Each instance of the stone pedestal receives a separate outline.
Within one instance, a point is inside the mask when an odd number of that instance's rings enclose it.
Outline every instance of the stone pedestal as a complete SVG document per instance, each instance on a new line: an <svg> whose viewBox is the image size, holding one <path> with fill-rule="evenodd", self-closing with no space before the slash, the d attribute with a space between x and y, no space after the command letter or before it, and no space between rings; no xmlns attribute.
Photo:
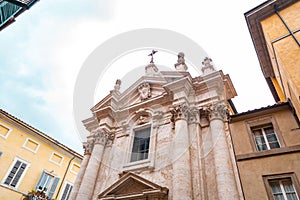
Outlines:
<svg viewBox="0 0 300 200"><path fill-rule="evenodd" d="M173 144L174 144L173 149L173 199L180 200L187 200L192 199L192 193L191 170L190 156L189 145L189 140L188 125L187 121L188 117L188 107L179 105L175 107L172 111L175 125L175 134Z"/></svg>

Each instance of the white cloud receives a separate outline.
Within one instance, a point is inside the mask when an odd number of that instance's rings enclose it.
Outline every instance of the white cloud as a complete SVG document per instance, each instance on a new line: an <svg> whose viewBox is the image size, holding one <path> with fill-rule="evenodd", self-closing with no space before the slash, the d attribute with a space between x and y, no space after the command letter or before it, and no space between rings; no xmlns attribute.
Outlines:
<svg viewBox="0 0 300 200"><path fill-rule="evenodd" d="M141 28L160 28L169 29L183 34L191 38L203 47L213 59L218 69L222 69L225 73L229 73L231 77L239 95L234 100L239 112L268 104L273 101L270 95L262 99L269 90L260 70L260 69L246 24L243 13L260 4L261 0L248 2L240 1L174 1L169 0L161 1L156 0L148 1L133 0L97 1L75 3L69 0L65 2L51 1L40 1L17 19L17 23L12 24L4 38L12 40L12 33L17 40L12 51L18 51L16 56L21 55L27 65L19 64L18 76L27 76L36 72L44 72L39 78L46 83L46 88L29 88L25 89L34 97L38 96L43 98L45 104L40 105L57 121L59 133L52 133L54 137L60 136L64 142L79 151L81 147L80 142L74 138L75 130L73 124L72 111L73 91L76 78L82 64L89 54L100 44L113 36L125 31ZM145 55L137 54L141 58L137 59L144 63L134 63L135 59L128 59L136 66L148 64L148 59ZM113 77L107 86L113 88L114 80L122 77ZM176 62L175 57L170 67ZM67 8L72 5L72 9Z"/></svg>

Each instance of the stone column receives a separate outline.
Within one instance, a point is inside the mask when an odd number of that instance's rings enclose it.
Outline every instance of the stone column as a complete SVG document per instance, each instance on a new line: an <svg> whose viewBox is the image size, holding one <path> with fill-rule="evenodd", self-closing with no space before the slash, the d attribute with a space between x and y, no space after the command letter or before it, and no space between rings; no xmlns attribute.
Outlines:
<svg viewBox="0 0 300 200"><path fill-rule="evenodd" d="M77 175L76 180L73 186L73 187L69 200L75 200L78 193L78 191L80 187L82 179L86 170L86 168L88 164L90 157L93 145L91 142L84 142L83 144L84 152L84 156L80 166L80 169Z"/></svg>
<svg viewBox="0 0 300 200"><path fill-rule="evenodd" d="M104 150L107 140L107 133L102 130L97 130L92 134L94 141L94 145L90 159L87 167L86 168L85 173L83 177L81 185L76 198L77 200L81 200L85 199L88 200L92 199L94 189L97 177L97 173L100 166Z"/></svg>
<svg viewBox="0 0 300 200"><path fill-rule="evenodd" d="M180 200L187 200L192 199L192 191L191 174L190 159L189 142L188 123L187 125L188 115L188 107L183 105L179 105L174 107L171 111L173 115L173 121L175 125L175 134L173 144L174 144L173 149L173 158L172 156L173 162L173 199Z"/></svg>
<svg viewBox="0 0 300 200"><path fill-rule="evenodd" d="M219 102L213 104L210 108L209 116L212 140L214 160L215 167L216 179L217 191L219 199L226 200L239 199L236 182L235 183L235 178L233 170L233 164L231 159L230 154L229 148L224 129L224 124L227 119L228 115L228 111L225 102Z"/></svg>

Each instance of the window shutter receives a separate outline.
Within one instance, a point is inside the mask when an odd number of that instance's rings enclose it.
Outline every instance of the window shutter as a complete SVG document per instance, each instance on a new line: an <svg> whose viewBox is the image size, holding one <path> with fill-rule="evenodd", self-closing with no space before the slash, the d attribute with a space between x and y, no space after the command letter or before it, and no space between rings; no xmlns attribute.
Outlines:
<svg viewBox="0 0 300 200"><path fill-rule="evenodd" d="M13 187L17 187L16 186L20 178L27 166L27 164L23 163L22 162L18 160L14 165L8 176L5 181L4 184L9 185Z"/></svg>
<svg viewBox="0 0 300 200"><path fill-rule="evenodd" d="M66 200L68 200L73 188L74 187L70 185L69 191L67 196Z"/></svg>
<svg viewBox="0 0 300 200"><path fill-rule="evenodd" d="M51 200L55 192L55 190L58 184L59 180L59 178L57 177L55 177L52 184L48 194L48 196Z"/></svg>
<svg viewBox="0 0 300 200"><path fill-rule="evenodd" d="M44 180L45 178L45 172L43 171L35 187L35 190L39 189L39 187Z"/></svg>
<svg viewBox="0 0 300 200"><path fill-rule="evenodd" d="M61 200L68 200L69 197L72 190L72 186L71 185L67 183L64 190L63 195L62 194Z"/></svg>
<svg viewBox="0 0 300 200"><path fill-rule="evenodd" d="M26 168L27 165L24 163L22 163L13 180L11 184L11 186L15 187L17 184L21 176Z"/></svg>

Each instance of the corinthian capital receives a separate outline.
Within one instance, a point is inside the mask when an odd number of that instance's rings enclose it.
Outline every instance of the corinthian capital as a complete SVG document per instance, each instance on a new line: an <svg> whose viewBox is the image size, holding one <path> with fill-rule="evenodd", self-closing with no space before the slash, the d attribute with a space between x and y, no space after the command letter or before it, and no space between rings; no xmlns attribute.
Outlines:
<svg viewBox="0 0 300 200"><path fill-rule="evenodd" d="M90 155L92 151L93 147L93 141L89 140L91 141L84 142L83 145L84 151L84 155Z"/></svg>
<svg viewBox="0 0 300 200"><path fill-rule="evenodd" d="M174 122L178 120L188 120L189 112L189 107L183 104L178 104L180 105L177 105L171 108L170 110L173 116L172 117L172 118Z"/></svg>
<svg viewBox="0 0 300 200"><path fill-rule="evenodd" d="M228 113L229 115L228 109L225 103L223 102L216 102L218 103L213 103L209 108L209 119L211 120L216 119L220 119L224 121L227 121L228 119Z"/></svg>
<svg viewBox="0 0 300 200"><path fill-rule="evenodd" d="M198 123L200 122L200 112L199 110L195 108L191 108L189 112L188 122L189 124Z"/></svg>
<svg viewBox="0 0 300 200"><path fill-rule="evenodd" d="M98 129L94 131L93 134L94 144L98 144L105 145L107 141L108 137L106 136L108 135L107 131L106 131L102 129Z"/></svg>

